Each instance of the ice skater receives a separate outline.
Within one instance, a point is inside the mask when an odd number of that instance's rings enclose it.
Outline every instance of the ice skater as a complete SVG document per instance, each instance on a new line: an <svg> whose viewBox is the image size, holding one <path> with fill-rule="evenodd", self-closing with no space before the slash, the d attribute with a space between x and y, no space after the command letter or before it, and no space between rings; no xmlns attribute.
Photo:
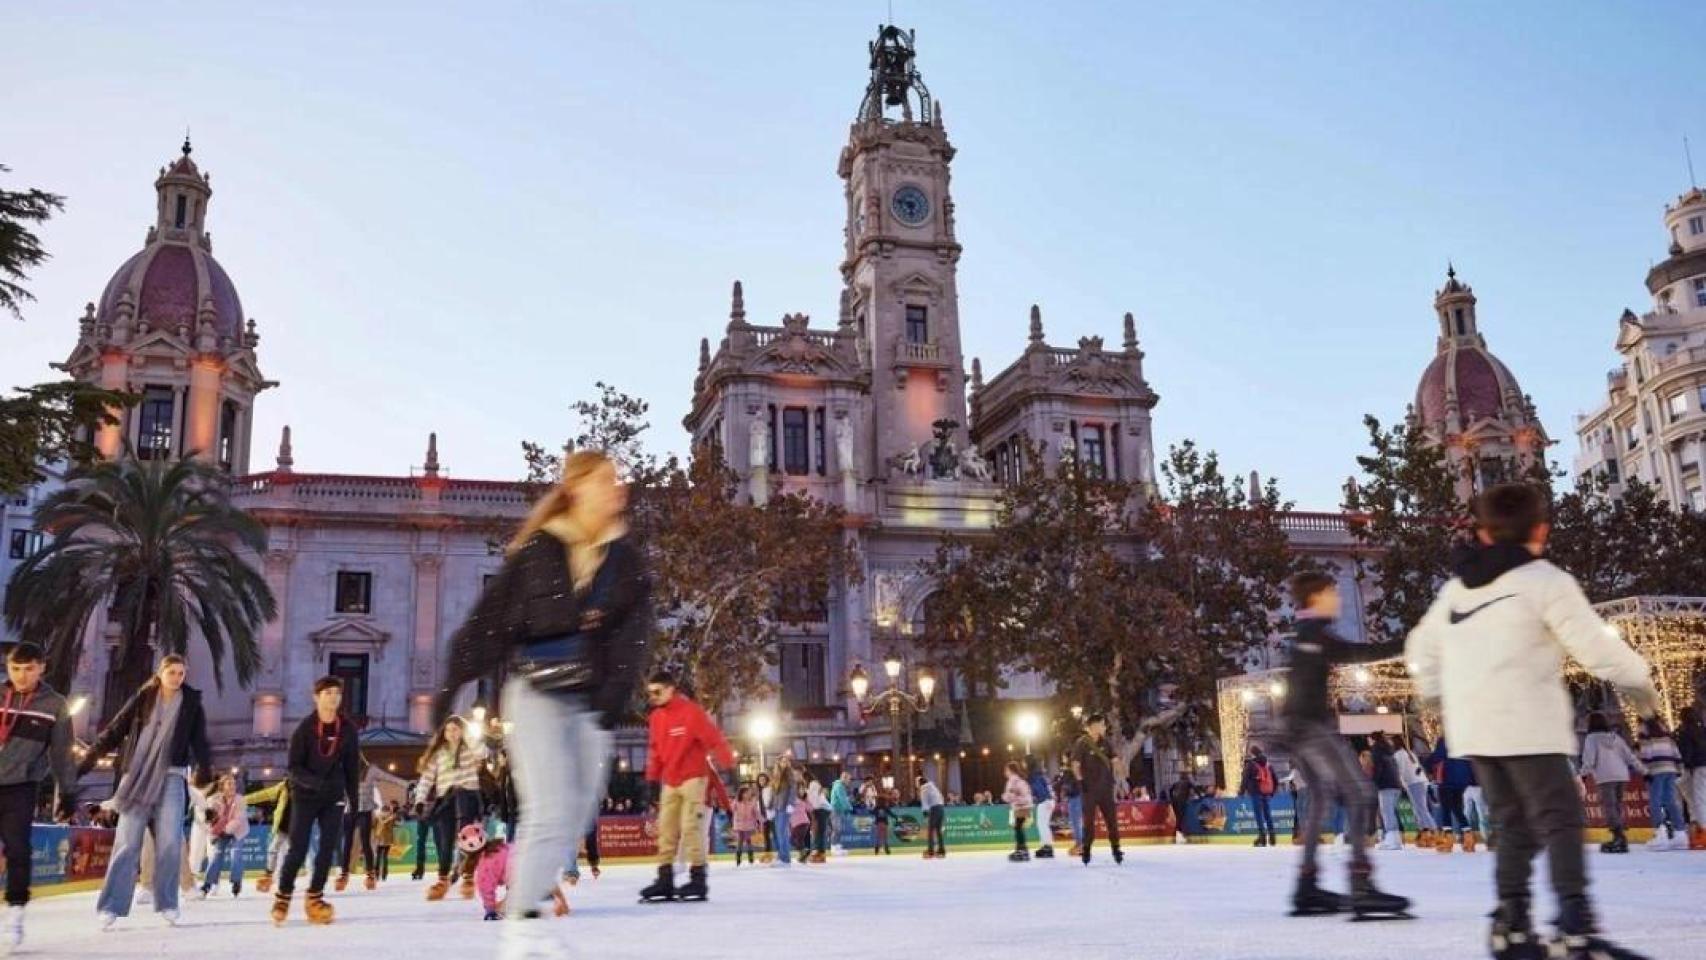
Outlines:
<svg viewBox="0 0 1706 960"><path fill-rule="evenodd" d="M1031 858L1027 845L1026 829L1034 806L1033 795L1021 764L1016 761L1009 761L1005 767L1006 782L1001 800L1009 806L1009 813L1014 831L1015 847L1008 859L1013 862L1029 862Z"/></svg>
<svg viewBox="0 0 1706 960"><path fill-rule="evenodd" d="M0 948L17 949L24 937L24 914L31 897L32 843L33 815L41 783L50 774L59 788L59 813L66 814L75 809L78 790L78 773L72 752L73 736L71 718L63 696L42 680L46 656L37 644L21 641L6 655L7 675L0 701L0 843L5 851L7 912L0 933Z"/></svg>
<svg viewBox="0 0 1706 960"><path fill-rule="evenodd" d="M713 766L730 769L736 761L731 749L707 711L679 690L673 674L660 670L648 681L647 694L653 708L649 720L649 754L645 779L658 788L658 877L640 892L641 900L705 900L708 896L707 824L705 816L708 781L718 776ZM685 852L689 867L689 881L678 888L674 884L674 865L678 853Z"/></svg>
<svg viewBox="0 0 1706 960"><path fill-rule="evenodd" d="M1113 858L1117 865L1123 862L1116 809L1114 784L1109 748L1105 740L1107 721L1104 715L1096 712L1085 720L1085 733L1073 747L1071 767L1082 797L1083 823L1080 859L1085 866L1091 862L1096 833L1096 819L1099 814L1107 830Z"/></svg>
<svg viewBox="0 0 1706 960"><path fill-rule="evenodd" d="M359 732L353 720L342 713L343 684L337 677L325 676L314 683L315 710L300 722L288 742L288 770L292 800L289 848L279 874L270 915L274 925L282 925L288 918L296 881L309 854L309 833L317 827L321 838L316 851L303 910L310 924L323 925L333 923L334 909L322 896L337 848L345 811L356 806L363 760L359 750Z"/></svg>
<svg viewBox="0 0 1706 960"><path fill-rule="evenodd" d="M1406 915L1410 901L1381 891L1375 886L1367 845L1375 803L1374 786L1340 733L1327 690L1333 666L1380 659L1396 654L1400 645L1351 645L1338 636L1331 626L1342 608L1339 593L1331 576L1311 571L1294 577L1290 584L1293 609L1297 611L1297 624L1291 652L1289 689L1283 702L1284 738L1310 792L1302 826L1302 855L1292 907L1294 916L1336 913L1349 908L1359 919ZM1345 833L1351 856L1349 898L1323 889L1318 882L1317 854L1325 815L1334 801L1344 810Z"/></svg>
<svg viewBox="0 0 1706 960"><path fill-rule="evenodd" d="M1549 955L1531 927L1530 878L1533 858L1544 848L1560 910L1557 935L1549 956L1566 960L1633 960L1637 955L1601 939L1588 896L1584 849L1584 809L1570 758L1575 748L1575 709L1563 677L1566 654L1593 676L1612 683L1641 717L1655 716L1660 702L1646 663L1594 611L1575 579L1543 558L1550 530L1546 495L1529 484L1503 484L1484 492L1475 502L1477 544L1463 548L1453 559L1454 573L1409 639L1406 654L1421 698L1439 705L1453 750L1472 759L1500 830L1495 873L1498 904L1488 939L1493 956L1502 960L1529 960Z"/></svg>
<svg viewBox="0 0 1706 960"><path fill-rule="evenodd" d="M1039 845L1035 855L1037 859L1054 859L1052 822L1055 805L1047 774L1041 763L1034 757L1027 757L1028 779L1035 805L1035 816L1039 837Z"/></svg>

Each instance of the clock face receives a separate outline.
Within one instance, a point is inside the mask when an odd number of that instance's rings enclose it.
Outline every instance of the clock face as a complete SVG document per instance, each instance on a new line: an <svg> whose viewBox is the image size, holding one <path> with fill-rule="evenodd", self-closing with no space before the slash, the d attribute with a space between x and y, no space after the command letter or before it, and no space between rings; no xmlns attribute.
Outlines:
<svg viewBox="0 0 1706 960"><path fill-rule="evenodd" d="M898 220L909 226L916 226L922 223L928 218L930 210L929 200L922 190L915 186L908 185L902 187L895 192L891 204L892 211Z"/></svg>

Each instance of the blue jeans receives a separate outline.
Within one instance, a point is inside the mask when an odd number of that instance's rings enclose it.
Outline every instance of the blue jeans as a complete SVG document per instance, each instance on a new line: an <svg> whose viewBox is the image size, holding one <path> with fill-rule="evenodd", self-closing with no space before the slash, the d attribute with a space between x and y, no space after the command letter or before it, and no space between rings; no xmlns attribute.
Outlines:
<svg viewBox="0 0 1706 960"><path fill-rule="evenodd" d="M1083 804L1081 795L1067 797L1068 810L1071 830L1075 846L1082 847L1084 830L1083 825Z"/></svg>
<svg viewBox="0 0 1706 960"><path fill-rule="evenodd" d="M507 744L521 807L508 885L517 908L508 912L516 921L554 891L560 872L595 819L608 777L607 763L612 751L612 734L599 726L598 716L582 698L553 695L537 691L527 679L511 679L502 691L502 716L515 722Z"/></svg>
<svg viewBox="0 0 1706 960"><path fill-rule="evenodd" d="M156 912L177 911L187 793L185 771L174 769L167 773L160 800L151 810L122 811L116 830L109 864L97 902L97 911L123 917L129 915L140 870L140 861L145 833L151 829L155 839L155 860L153 874L153 904Z"/></svg>
<svg viewBox="0 0 1706 960"><path fill-rule="evenodd" d="M1264 835L1271 837L1274 833L1274 826L1271 808L1271 798L1255 792L1250 796L1254 810L1259 836Z"/></svg>
<svg viewBox="0 0 1706 960"><path fill-rule="evenodd" d="M1677 836L1687 837L1687 828L1682 815L1682 809L1677 787L1678 775L1673 773L1650 774L1647 779L1653 828L1657 837L1661 825L1668 821L1672 831Z"/></svg>
<svg viewBox="0 0 1706 960"><path fill-rule="evenodd" d="M241 890L243 871L240 856L236 851L237 842L235 838L228 835L217 838L211 842L213 851L202 888L203 893L211 891L218 883L226 864L230 862L232 887L234 892Z"/></svg>
<svg viewBox="0 0 1706 960"><path fill-rule="evenodd" d="M1383 788L1378 791L1378 801L1383 831L1390 835L1402 833L1398 812L1398 804L1402 790L1395 788Z"/></svg>
<svg viewBox="0 0 1706 960"><path fill-rule="evenodd" d="M781 866L786 867L790 865L791 849L791 819L792 803L781 806L777 811L773 821L774 827L777 861Z"/></svg>

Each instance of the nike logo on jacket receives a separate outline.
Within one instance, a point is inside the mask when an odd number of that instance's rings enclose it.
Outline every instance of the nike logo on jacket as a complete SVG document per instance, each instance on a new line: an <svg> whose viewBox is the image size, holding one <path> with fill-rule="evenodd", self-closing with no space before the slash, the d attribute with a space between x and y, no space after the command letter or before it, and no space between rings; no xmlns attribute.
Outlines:
<svg viewBox="0 0 1706 960"><path fill-rule="evenodd" d="M1450 623L1454 625L1462 623L1487 608L1504 600L1512 599L1516 594L1508 594L1488 601L1463 612L1453 610L1449 614Z"/></svg>

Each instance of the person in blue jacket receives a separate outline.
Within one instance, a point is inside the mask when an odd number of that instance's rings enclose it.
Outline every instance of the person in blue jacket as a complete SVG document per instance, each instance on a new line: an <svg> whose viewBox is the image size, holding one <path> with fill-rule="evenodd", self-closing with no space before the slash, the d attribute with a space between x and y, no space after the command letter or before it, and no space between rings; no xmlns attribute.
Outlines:
<svg viewBox="0 0 1706 960"><path fill-rule="evenodd" d="M1054 855L1052 844L1052 820L1055 804L1046 772L1035 756L1027 756L1026 761L1028 782L1032 792L1035 809L1035 820L1039 835L1039 847L1034 856L1038 859L1052 859Z"/></svg>
<svg viewBox="0 0 1706 960"><path fill-rule="evenodd" d="M1452 852L1455 843L1463 843L1466 852L1473 852L1473 839L1467 840L1469 824L1464 807L1464 797L1468 788L1477 784L1473 765L1468 759L1451 756L1446 740L1442 735L1428 761L1428 767L1435 774L1442 811L1440 838L1437 849L1443 853Z"/></svg>

